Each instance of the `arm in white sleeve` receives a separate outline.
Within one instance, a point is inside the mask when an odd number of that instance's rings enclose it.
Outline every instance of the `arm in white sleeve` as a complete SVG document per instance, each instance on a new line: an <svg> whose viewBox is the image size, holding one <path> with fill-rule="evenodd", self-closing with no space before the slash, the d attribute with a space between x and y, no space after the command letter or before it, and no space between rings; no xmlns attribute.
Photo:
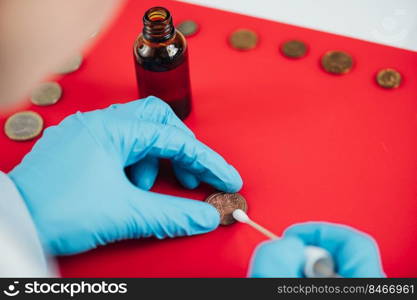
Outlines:
<svg viewBox="0 0 417 300"><path fill-rule="evenodd" d="M54 269L51 265L51 261L47 257L42 248L35 228L28 210L24 202L14 184L5 173L0 172L0 277L49 277L54 276Z"/></svg>

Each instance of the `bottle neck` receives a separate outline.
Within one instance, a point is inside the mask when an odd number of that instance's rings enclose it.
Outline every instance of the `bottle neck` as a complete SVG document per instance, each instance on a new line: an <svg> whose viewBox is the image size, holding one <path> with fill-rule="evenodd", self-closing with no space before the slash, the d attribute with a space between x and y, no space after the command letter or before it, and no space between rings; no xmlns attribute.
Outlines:
<svg viewBox="0 0 417 300"><path fill-rule="evenodd" d="M162 7L154 7L145 12L143 19L144 28L143 26L143 37L147 40L151 42L157 43L166 41L172 38L175 34L175 30L170 12L166 9Z"/></svg>

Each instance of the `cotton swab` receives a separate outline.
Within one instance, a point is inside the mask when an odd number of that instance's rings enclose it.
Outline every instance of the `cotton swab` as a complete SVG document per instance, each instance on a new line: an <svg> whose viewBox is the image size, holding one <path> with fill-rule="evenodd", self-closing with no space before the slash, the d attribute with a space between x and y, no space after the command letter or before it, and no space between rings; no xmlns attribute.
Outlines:
<svg viewBox="0 0 417 300"><path fill-rule="evenodd" d="M251 220L248 216L244 211L240 209L235 209L232 214L235 219L240 222L248 224L271 239L279 239L279 237L270 231L258 224Z"/></svg>
<svg viewBox="0 0 417 300"><path fill-rule="evenodd" d="M313 246L305 246L305 252L306 260L304 268L304 274L308 277L339 277L341 276L334 272L334 263L332 258L329 252L319 247ZM241 209L237 209L232 212L233 218L242 223L246 223L266 236L271 239L280 239L280 237L276 235L262 226L251 220L247 214Z"/></svg>

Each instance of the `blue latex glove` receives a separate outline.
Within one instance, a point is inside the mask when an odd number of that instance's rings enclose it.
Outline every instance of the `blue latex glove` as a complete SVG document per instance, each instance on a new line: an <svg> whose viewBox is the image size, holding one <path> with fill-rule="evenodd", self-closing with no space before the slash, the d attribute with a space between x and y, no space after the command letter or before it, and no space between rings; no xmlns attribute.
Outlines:
<svg viewBox="0 0 417 300"><path fill-rule="evenodd" d="M158 158L169 158L173 163L177 177L186 187L195 188L201 180L224 192L236 192L242 187L242 181L237 171L215 152L197 140L192 133L176 116L167 104L153 96L142 100L111 106L106 109L83 113L77 113L66 118L58 125L46 129L43 136L15 169L9 174L21 193L29 209L44 245L54 254L71 254L81 252L116 240L154 236L160 238L199 234L214 230L219 225L219 215L215 208L205 202L159 194L147 191L154 183L158 170ZM131 165L133 185L126 176L123 168Z"/></svg>
<svg viewBox="0 0 417 300"><path fill-rule="evenodd" d="M249 276L254 277L304 277L303 271L305 260L304 251L305 245L311 245L321 247L330 252L335 262L336 268L336 272L343 277L383 277L385 276L382 270L378 248L376 242L369 236L350 227L342 225L335 225L327 223L311 222L291 226L285 231L283 239L264 242L256 249L252 259Z"/></svg>

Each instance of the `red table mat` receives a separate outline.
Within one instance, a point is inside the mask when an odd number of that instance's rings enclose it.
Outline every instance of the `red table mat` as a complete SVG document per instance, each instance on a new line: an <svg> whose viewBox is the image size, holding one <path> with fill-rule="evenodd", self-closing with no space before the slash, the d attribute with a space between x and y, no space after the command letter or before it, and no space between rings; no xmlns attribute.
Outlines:
<svg viewBox="0 0 417 300"><path fill-rule="evenodd" d="M279 234L288 226L297 222L320 220L351 225L372 235L380 246L384 268L389 276L417 276L417 207L416 203L417 183L417 127L417 53L321 32L193 5L164 0L158 3L172 11L175 23L191 18L200 24L200 32L188 39L189 45L194 110L185 123L196 133L197 137L220 153L240 171L245 184L241 192L248 200L250 217ZM112 276L237 277L246 276L250 256L256 246L265 238L246 225L236 224L205 235L164 240L146 239L121 242L79 255L59 259L62 276ZM52 125L78 110L85 111L135 99L137 95L131 45L142 28L141 19L145 10L157 3L148 0L136 1L132 0L112 27L104 34L86 58L81 69L60 79L65 93L59 103L49 107L27 106L42 115L47 126ZM204 185L191 192L182 188L169 169L164 167L153 191L203 200L213 189ZM355 61L352 71L344 76L331 75L321 69L319 59L327 50L349 51ZM9 171L33 147L33 142L21 143L10 141L0 132L0 170ZM251 28L259 34L259 45L252 51L236 51L227 44L228 35L237 28ZM375 83L375 72L384 67L394 67L404 76L403 84L396 90L384 90ZM283 57L278 51L280 43L293 38L304 40L310 46L307 56L297 61ZM0 118L0 127L4 125L5 115Z"/></svg>

